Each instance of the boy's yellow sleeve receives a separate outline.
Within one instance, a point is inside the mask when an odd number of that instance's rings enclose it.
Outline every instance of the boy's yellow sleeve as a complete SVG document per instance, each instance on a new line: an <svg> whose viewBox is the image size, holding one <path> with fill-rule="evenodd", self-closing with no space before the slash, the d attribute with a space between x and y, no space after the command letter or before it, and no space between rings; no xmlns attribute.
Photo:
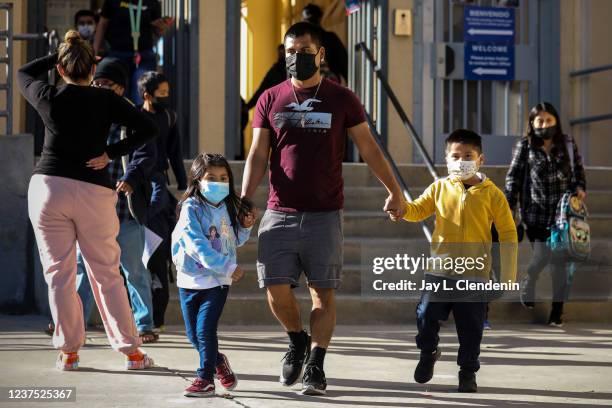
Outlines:
<svg viewBox="0 0 612 408"><path fill-rule="evenodd" d="M501 271L500 278L500 282L516 281L517 269L518 242L516 226L507 200L502 192L496 186L492 201L493 221L499 236Z"/></svg>
<svg viewBox="0 0 612 408"><path fill-rule="evenodd" d="M405 202L406 211L403 217L403 220L415 222L421 221L429 217L435 213L435 189L436 183L432 183L418 198L411 202Z"/></svg>

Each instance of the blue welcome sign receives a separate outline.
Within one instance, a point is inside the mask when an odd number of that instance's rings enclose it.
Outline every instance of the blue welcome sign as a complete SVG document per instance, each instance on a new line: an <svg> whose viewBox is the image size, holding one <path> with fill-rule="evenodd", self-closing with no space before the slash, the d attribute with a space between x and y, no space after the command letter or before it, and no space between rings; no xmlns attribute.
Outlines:
<svg viewBox="0 0 612 408"><path fill-rule="evenodd" d="M464 9L464 42L495 42L514 43L515 33L515 9L504 7L492 7L466 6Z"/></svg>
<svg viewBox="0 0 612 408"><path fill-rule="evenodd" d="M494 43L466 43L464 51L464 78L470 80L491 80L510 81L514 79L515 67L514 46L510 44Z"/></svg>

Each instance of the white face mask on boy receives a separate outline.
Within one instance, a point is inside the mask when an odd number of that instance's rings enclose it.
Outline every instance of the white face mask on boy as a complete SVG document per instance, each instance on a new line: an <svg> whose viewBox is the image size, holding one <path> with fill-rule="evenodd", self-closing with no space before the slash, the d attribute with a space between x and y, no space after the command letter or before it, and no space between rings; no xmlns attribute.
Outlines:
<svg viewBox="0 0 612 408"><path fill-rule="evenodd" d="M447 166L448 172L450 177L455 177L463 181L467 180L473 177L478 171L479 167L476 161L472 160L459 160L455 161L451 161L447 162Z"/></svg>

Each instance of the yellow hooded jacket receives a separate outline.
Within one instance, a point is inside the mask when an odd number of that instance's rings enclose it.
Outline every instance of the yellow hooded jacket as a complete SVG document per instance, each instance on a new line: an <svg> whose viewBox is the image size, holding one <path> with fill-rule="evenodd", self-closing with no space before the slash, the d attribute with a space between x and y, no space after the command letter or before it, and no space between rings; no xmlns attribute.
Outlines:
<svg viewBox="0 0 612 408"><path fill-rule="evenodd" d="M517 264L517 235L516 228L508 202L500 189L482 173L477 173L482 181L466 190L461 180L455 177L445 177L434 182L414 202L407 202L404 220L416 222L421 221L435 214L435 228L432 235L431 251L433 256L446 257L484 256L487 265L475 272L462 274L463 278L474 278L478 280L490 280L491 258L490 248L492 243L491 226L493 222L499 235L501 268L500 282L515 281ZM454 279L460 277L454 273Z"/></svg>

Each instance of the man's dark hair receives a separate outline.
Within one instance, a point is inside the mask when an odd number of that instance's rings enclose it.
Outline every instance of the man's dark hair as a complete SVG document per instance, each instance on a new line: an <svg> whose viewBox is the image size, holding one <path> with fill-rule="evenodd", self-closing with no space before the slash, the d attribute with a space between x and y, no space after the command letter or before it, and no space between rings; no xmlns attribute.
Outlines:
<svg viewBox="0 0 612 408"><path fill-rule="evenodd" d="M94 12L90 10L84 9L82 9L77 12L74 17L74 26L76 27L79 18L84 17L90 17L94 19L97 22L96 16Z"/></svg>
<svg viewBox="0 0 612 408"><path fill-rule="evenodd" d="M302 21L294 24L289 28L285 34L283 42L284 44L287 38L292 38L294 39L308 34L317 47L321 47L321 29L315 25Z"/></svg>
<svg viewBox="0 0 612 408"><path fill-rule="evenodd" d="M310 3L304 7L302 11L302 20L319 26L321 20L323 16L323 12L321 8L314 4Z"/></svg>
<svg viewBox="0 0 612 408"><path fill-rule="evenodd" d="M445 141L446 151L452 143L457 143L469 145L473 146L478 152L480 155L482 152L482 140L481 136L474 132L470 130L464 129L457 129L448 136Z"/></svg>
<svg viewBox="0 0 612 408"><path fill-rule="evenodd" d="M138 80L138 92L140 97L144 99L144 94L145 92L153 96L156 89L157 90L160 84L164 82L169 82L167 78L164 74L154 71L148 71L143 74Z"/></svg>

